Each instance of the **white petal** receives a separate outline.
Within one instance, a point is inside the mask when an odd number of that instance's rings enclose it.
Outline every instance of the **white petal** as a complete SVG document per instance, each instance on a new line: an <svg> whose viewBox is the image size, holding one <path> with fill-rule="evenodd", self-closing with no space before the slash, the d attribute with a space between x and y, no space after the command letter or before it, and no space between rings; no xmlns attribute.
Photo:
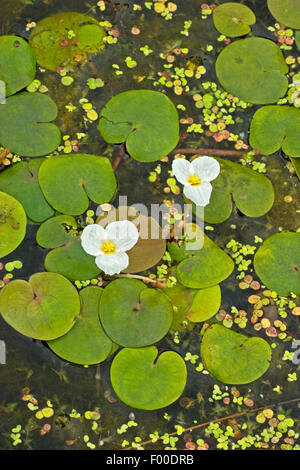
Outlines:
<svg viewBox="0 0 300 470"><path fill-rule="evenodd" d="M97 224L92 224L85 227L82 233L81 238L81 244L84 250L89 254L93 256L97 256L100 254L101 244L107 240L107 236L106 231L104 228Z"/></svg>
<svg viewBox="0 0 300 470"><path fill-rule="evenodd" d="M173 161L172 166L172 170L177 180L182 184L186 184L188 177L192 175L193 173L193 168L191 164L188 160L182 158L178 158Z"/></svg>
<svg viewBox="0 0 300 470"><path fill-rule="evenodd" d="M139 237L139 233L137 228L134 223L127 220L121 221L113 222L107 225L106 229L108 240L113 242L116 246L118 251L122 251L124 252L130 250L137 242Z"/></svg>
<svg viewBox="0 0 300 470"><path fill-rule="evenodd" d="M194 170L195 175L199 177L201 181L211 181L213 180L219 175L220 171L220 166L217 160L211 157L205 156L201 157L199 157L192 161L192 165Z"/></svg>
<svg viewBox="0 0 300 470"><path fill-rule="evenodd" d="M204 207L205 206L209 203L210 197L212 190L212 186L209 182L205 181L203 181L200 186L185 186L184 188L184 192L185 196L197 205Z"/></svg>
<svg viewBox="0 0 300 470"><path fill-rule="evenodd" d="M127 254L121 251L113 254L102 254L96 257L95 261L97 266L108 275L119 274L123 270L128 267L129 262L129 258Z"/></svg>

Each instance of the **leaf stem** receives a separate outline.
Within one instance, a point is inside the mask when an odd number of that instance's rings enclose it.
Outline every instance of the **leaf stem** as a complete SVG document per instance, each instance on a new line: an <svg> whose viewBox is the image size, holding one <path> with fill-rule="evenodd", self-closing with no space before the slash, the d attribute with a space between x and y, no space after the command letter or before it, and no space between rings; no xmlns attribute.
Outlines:
<svg viewBox="0 0 300 470"><path fill-rule="evenodd" d="M231 150L207 148L199 148L195 149L189 148L178 148L173 151L173 153L192 154L206 155L225 156L230 156L239 157L243 156L249 152L247 151Z"/></svg>

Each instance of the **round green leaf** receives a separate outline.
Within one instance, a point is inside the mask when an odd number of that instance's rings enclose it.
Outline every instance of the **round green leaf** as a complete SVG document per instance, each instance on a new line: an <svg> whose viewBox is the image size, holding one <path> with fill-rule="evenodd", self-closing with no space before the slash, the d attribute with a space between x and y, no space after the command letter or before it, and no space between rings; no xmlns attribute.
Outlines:
<svg viewBox="0 0 300 470"><path fill-rule="evenodd" d="M23 89L33 81L36 71L36 63L35 56L31 48L25 40L17 36L12 35L8 36L0 36L0 80L4 81L6 85L6 96L10 96Z"/></svg>
<svg viewBox="0 0 300 470"><path fill-rule="evenodd" d="M128 220L134 223L137 227L139 231L139 238L137 244L130 250L126 252L129 257L129 266L122 272L129 273L134 273L144 271L151 268L159 262L165 253L166 247L166 241L163 237L161 228L155 219L142 215L132 207L123 206L118 209L115 209L108 212L105 212L98 217L97 222L105 228L107 224L115 221Z"/></svg>
<svg viewBox="0 0 300 470"><path fill-rule="evenodd" d="M210 239L205 234L201 234L204 239L203 246L198 249L194 249L190 244L192 240L185 241L180 247L174 242L168 244L168 249L173 259L179 263L176 269L176 276L179 282L184 286L195 289L204 289L215 286L224 280L230 275L234 268L234 263L230 256L229 256Z"/></svg>
<svg viewBox="0 0 300 470"><path fill-rule="evenodd" d="M20 162L10 166L0 173L0 190L4 191L19 200L23 206L28 217L34 222L40 223L54 215L54 212L45 199L38 182L38 171L44 159L35 159L28 162Z"/></svg>
<svg viewBox="0 0 300 470"><path fill-rule="evenodd" d="M136 349L124 349L119 352L114 359L111 368L111 382L114 390L118 397L127 405L136 408L146 410L154 410L166 407L178 399L182 393L185 387L187 374L185 362L180 355L172 351L164 352L158 356L158 352L155 346Z"/></svg>
<svg viewBox="0 0 300 470"><path fill-rule="evenodd" d="M41 188L49 204L54 207L57 211L70 215L80 215L88 209L89 205L89 198L93 201L99 204L110 201L114 195L117 187L116 180L111 164L108 158L85 154L70 154L72 155L52 157L44 161L40 168L38 177Z"/></svg>
<svg viewBox="0 0 300 470"><path fill-rule="evenodd" d="M214 286L204 289L190 289L181 285L178 281L177 284L171 288L165 289L165 293L172 303L174 312L173 313L173 318L172 329L176 331L181 331L189 328L189 322L195 323L196 322L202 322L207 320L216 314L220 307L221 303L221 290L219 285Z"/></svg>
<svg viewBox="0 0 300 470"><path fill-rule="evenodd" d="M250 25L253 25L256 21L255 15L250 8L242 4L230 2L219 5L219 6L213 10L213 19L215 28L221 33L229 37L235 37L242 36L248 34L251 30Z"/></svg>
<svg viewBox="0 0 300 470"><path fill-rule="evenodd" d="M254 259L254 267L257 274L265 285L270 289L275 291L282 296L287 296L292 292L297 295L300 294L300 233L288 232L283 232L272 235L265 240L256 253Z"/></svg>
<svg viewBox="0 0 300 470"><path fill-rule="evenodd" d="M274 105L276 106L266 106L256 111L251 122L250 129L250 136L249 140L251 147L258 149L263 155L269 155L282 148L283 152L289 156L296 158L300 157L300 145L298 136L300 131L300 110L294 107Z"/></svg>
<svg viewBox="0 0 300 470"><path fill-rule="evenodd" d="M276 20L281 23L285 25L296 29L300 29L300 5L299 0L268 0L268 7L271 13Z"/></svg>
<svg viewBox="0 0 300 470"><path fill-rule="evenodd" d="M0 192L0 258L4 257L16 249L24 239L26 232L26 225L27 221L24 209L20 203L13 197L3 192Z"/></svg>
<svg viewBox="0 0 300 470"><path fill-rule="evenodd" d="M281 50L276 44L269 40L263 38L253 37L236 41L225 47L219 55L216 62L216 71L218 79L225 90L243 100L255 104L264 104L273 103L279 100L286 93L288 86L288 81L286 75L289 70Z"/></svg>
<svg viewBox="0 0 300 470"><path fill-rule="evenodd" d="M212 376L223 383L230 384L246 384L255 381L265 373L269 367L271 358L271 349L268 343L264 339L256 337L250 338L244 335L235 332L219 324L214 324L206 330L201 343L201 355L205 367Z"/></svg>
<svg viewBox="0 0 300 470"><path fill-rule="evenodd" d="M0 131L0 141L3 146L9 148L12 152L25 156L36 157L48 154L55 150L59 146L61 139L61 134L59 128L49 121L53 121L57 115L57 107L53 100L49 97L40 93L30 93L24 92L8 98L5 104L0 106L0 120L1 124Z"/></svg>
<svg viewBox="0 0 300 470"><path fill-rule="evenodd" d="M158 160L164 157L176 147L179 139L179 119L177 111L174 105L167 96L159 92L148 90L133 90L121 93L115 96L105 105L100 114L100 119L98 128L103 138L106 142L116 144L126 141L126 148L131 157L139 161L146 162L150 162Z"/></svg>
<svg viewBox="0 0 300 470"><path fill-rule="evenodd" d="M86 365L96 364L105 360L111 353L113 345L112 341L108 338L103 329L99 320L99 303L103 290L102 288L90 286L80 291L81 309L80 314L76 317L74 325L68 333L52 341L48 342L49 347L59 356L66 360L77 364Z"/></svg>
<svg viewBox="0 0 300 470"><path fill-rule="evenodd" d="M65 215L61 215L50 219L43 223L38 230L36 238L38 244L44 248L53 249L45 256L45 270L58 273L72 280L85 280L93 278L99 275L100 270L95 263L95 257L88 254L82 249L80 238L81 232L76 221L72 216Z"/></svg>
<svg viewBox="0 0 300 470"><path fill-rule="evenodd" d="M73 285L65 278L59 274L51 273L35 273L27 282L23 280L13 280L4 287L0 293L0 311L5 321L16 330L24 335L41 340L51 340L63 335L69 331L73 325L75 317L79 314L80 308L80 303L77 291Z"/></svg>
<svg viewBox="0 0 300 470"><path fill-rule="evenodd" d="M104 48L104 44L103 39L105 35L105 31L99 24L97 20L87 15L75 12L64 12L42 19L33 30L30 36L29 41L36 55L37 60L40 65L50 70L55 71L61 66L75 64L75 57L79 55L83 56L82 60L86 60L87 53L94 53Z"/></svg>
<svg viewBox="0 0 300 470"><path fill-rule="evenodd" d="M172 306L168 298L162 293L154 289L148 288L143 282L133 279L116 279L105 288L100 301L100 320L108 336L116 343L125 347L141 347L150 345L160 340L166 335L170 328L173 318L173 311Z"/></svg>

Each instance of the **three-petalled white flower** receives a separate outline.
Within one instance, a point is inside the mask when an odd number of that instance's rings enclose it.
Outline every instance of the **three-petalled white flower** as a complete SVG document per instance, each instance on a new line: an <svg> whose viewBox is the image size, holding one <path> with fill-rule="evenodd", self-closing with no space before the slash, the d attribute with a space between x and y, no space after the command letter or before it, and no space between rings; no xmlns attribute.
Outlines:
<svg viewBox="0 0 300 470"><path fill-rule="evenodd" d="M191 162L185 159L179 158L174 160L172 166L172 170L177 180L184 185L183 194L189 199L197 205L205 207L209 202L212 190L212 186L209 182L217 178L220 172L220 166L217 160L211 157L203 156L195 159Z"/></svg>
<svg viewBox="0 0 300 470"><path fill-rule="evenodd" d="M92 224L85 227L81 236L81 243L84 250L89 254L96 257L95 260L96 265L105 273L109 275L118 274L129 266L129 258L126 252L129 250L137 243L139 236L138 230L134 224L127 220L109 223L105 229L101 226L97 224Z"/></svg>

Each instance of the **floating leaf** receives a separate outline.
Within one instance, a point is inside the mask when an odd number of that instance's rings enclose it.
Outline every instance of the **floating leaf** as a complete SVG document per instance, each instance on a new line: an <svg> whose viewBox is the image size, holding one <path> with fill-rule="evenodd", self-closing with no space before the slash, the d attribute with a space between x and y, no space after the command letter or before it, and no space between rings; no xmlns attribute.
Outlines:
<svg viewBox="0 0 300 470"><path fill-rule="evenodd" d="M61 136L59 128L49 121L53 121L57 115L57 107L53 100L49 97L40 93L30 93L24 92L8 98L4 104L0 106L0 120L1 124L0 131L0 141L3 146L9 148L12 152L25 156L36 157L48 154L55 150L59 145L61 140Z"/></svg>
<svg viewBox="0 0 300 470"><path fill-rule="evenodd" d="M296 173L299 179L300 179L300 157L299 159L297 158L291 158L291 160L296 171Z"/></svg>
<svg viewBox="0 0 300 470"><path fill-rule="evenodd" d="M265 373L269 367L271 358L271 349L268 343L264 339L256 337L250 338L244 335L235 332L219 324L214 324L206 330L201 343L201 355L205 367L212 376L223 383L230 384L246 384L255 381Z"/></svg>
<svg viewBox="0 0 300 470"><path fill-rule="evenodd" d="M219 55L216 62L216 71L218 79L225 90L243 100L255 104L264 104L273 103L279 100L286 93L288 86L288 81L286 75L289 70L281 50L276 44L267 39L255 37L238 40L225 47Z"/></svg>
<svg viewBox="0 0 300 470"><path fill-rule="evenodd" d="M274 201L274 190L271 181L265 176L255 171L240 164L229 161L224 159L216 158L220 164L221 170L219 176L211 183L213 187L210 202L204 209L204 218L207 223L220 223L228 219L232 211L232 198L237 208L248 217L260 217L267 213L272 208ZM195 213L195 206L193 203L193 210Z"/></svg>
<svg viewBox="0 0 300 470"><path fill-rule="evenodd" d="M135 349L124 349L119 352L114 359L111 368L111 382L114 390L118 397L127 405L136 408L146 410L154 410L166 407L178 399L182 393L185 387L187 374L185 362L180 355L172 351L163 352L160 356L155 346Z"/></svg>
<svg viewBox="0 0 300 470"><path fill-rule="evenodd" d="M234 268L234 263L232 259L197 227L195 232L200 244L200 248L194 249L193 246L196 242L191 239L186 241L179 247L174 241L168 245L168 249L173 259L179 263L176 269L176 277L183 286L196 289L203 289L215 286L224 280L230 275ZM203 245L201 248L200 237L204 237Z"/></svg>
<svg viewBox="0 0 300 470"><path fill-rule="evenodd" d="M97 20L87 15L75 12L64 12L45 18L39 22L30 35L29 41L36 55L37 61L41 66L53 71L56 71L59 66L76 64L75 56L82 56L86 59L86 53L94 53L104 48L104 44L103 39L106 33L99 24Z"/></svg>
<svg viewBox="0 0 300 470"><path fill-rule="evenodd" d="M85 280L93 278L99 275L100 270L95 263L95 258L84 251L81 245L80 236L81 234L76 221L72 216L65 215L61 215L50 219L43 223L37 232L37 242L41 247L53 249L45 256L45 268L47 271L59 273L72 280Z"/></svg>
<svg viewBox="0 0 300 470"><path fill-rule="evenodd" d="M106 142L116 144L126 141L126 147L129 154L136 160L146 162L151 162L161 159L174 149L178 142L179 138L179 120L177 111L174 105L167 96L159 92L148 90L132 90L115 95L104 107L100 113L99 130L103 138Z"/></svg>
<svg viewBox="0 0 300 470"><path fill-rule="evenodd" d="M45 199L38 182L38 172L43 159L35 159L28 162L20 162L10 166L0 173L0 190L2 190L19 200L23 206L28 217L34 222L40 223L54 215L54 212Z"/></svg>
<svg viewBox="0 0 300 470"><path fill-rule="evenodd" d="M115 221L128 220L135 223L139 231L139 238L137 244L130 250L126 252L129 257L129 266L122 272L129 273L134 273L143 271L149 269L160 261L164 254L166 249L166 241L163 237L161 228L155 219L142 215L132 207L123 206L118 209L105 212L98 217L97 222L105 228L107 224Z"/></svg>
<svg viewBox="0 0 300 470"><path fill-rule="evenodd" d="M75 320L75 324L67 334L49 342L48 345L54 352L65 360L78 364L85 365L96 364L105 360L111 353L113 345L112 341L108 338L103 329L99 320L99 304L103 289L90 286L80 291L81 309L80 313Z"/></svg>
<svg viewBox="0 0 300 470"><path fill-rule="evenodd" d="M79 314L80 308L80 303L78 294L74 286L65 278L59 274L51 273L35 273L27 282L23 280L13 280L4 287L0 293L0 311L5 321L16 330L24 335L37 339L44 340L51 340L63 335L69 331L73 325L75 317Z"/></svg>
<svg viewBox="0 0 300 470"><path fill-rule="evenodd" d="M266 239L255 254L254 261L254 267L257 274L265 285L270 289L275 291L282 296L287 296L292 292L297 295L300 294L300 233L288 232L281 232L273 235Z"/></svg>
<svg viewBox="0 0 300 470"><path fill-rule="evenodd" d="M295 36L295 41L298 49L300 50L300 31L296 31Z"/></svg>
<svg viewBox="0 0 300 470"><path fill-rule="evenodd" d="M12 35L8 36L0 36L0 80L4 81L6 85L6 96L10 96L23 89L33 81L36 71L36 63L35 56L31 48L25 40L17 36Z"/></svg>
<svg viewBox="0 0 300 470"><path fill-rule="evenodd" d="M216 314L220 307L221 303L221 290L219 285L214 286L204 289L192 289L185 287L178 282L177 284L171 288L165 289L165 293L172 303L173 307L173 321L171 329L175 331L182 331L192 328L194 322L202 322L207 320Z"/></svg>
<svg viewBox="0 0 300 470"><path fill-rule="evenodd" d="M116 279L107 286L105 288L100 301L100 319L106 333L114 342L125 347L141 347L150 345L160 340L166 335L170 328L173 317L173 311L172 306L168 298L162 293L154 289L148 288L143 282L133 279Z"/></svg>
<svg viewBox="0 0 300 470"><path fill-rule="evenodd" d="M4 257L16 249L24 239L26 232L26 223L27 221L24 209L20 203L13 197L3 192L0 192L0 258Z"/></svg>
<svg viewBox="0 0 300 470"><path fill-rule="evenodd" d="M54 207L57 211L70 215L80 215L88 209L89 205L89 198L93 201L99 204L110 201L114 195L116 190L116 179L112 168L108 158L85 154L70 154L72 155L52 157L46 160L41 166L39 172L39 182L46 198L50 205Z"/></svg>
<svg viewBox="0 0 300 470"><path fill-rule="evenodd" d="M266 106L256 111L251 122L250 129L250 137L249 141L251 146L257 149L264 155L269 155L277 151L282 147L283 152L289 156L297 158L300 157L300 145L299 141L300 123L300 109L292 107L275 105L276 106Z"/></svg>
<svg viewBox="0 0 300 470"><path fill-rule="evenodd" d="M219 6L213 10L213 19L215 28L221 33L229 37L236 37L245 35L251 32L251 27L256 21L255 15L250 8L242 4L230 2L219 5Z"/></svg>
<svg viewBox="0 0 300 470"><path fill-rule="evenodd" d="M299 0L268 0L268 7L271 13L276 20L281 23L285 25L296 29L300 29L300 5Z"/></svg>

